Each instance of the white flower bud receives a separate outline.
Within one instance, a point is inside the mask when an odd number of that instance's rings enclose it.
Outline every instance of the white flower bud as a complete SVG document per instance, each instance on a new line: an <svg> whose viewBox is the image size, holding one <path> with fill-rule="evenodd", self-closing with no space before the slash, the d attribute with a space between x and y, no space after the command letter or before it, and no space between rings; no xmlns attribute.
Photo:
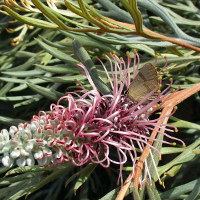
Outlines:
<svg viewBox="0 0 200 200"><path fill-rule="evenodd" d="M18 126L18 130L21 132L25 131L24 130L24 125L23 124L19 124Z"/></svg>
<svg viewBox="0 0 200 200"><path fill-rule="evenodd" d="M6 167L10 167L8 168L12 167L13 163L13 159L12 159L7 155L2 158L2 164Z"/></svg>
<svg viewBox="0 0 200 200"><path fill-rule="evenodd" d="M0 141L0 149L2 149L4 147L5 143L3 140L2 142L0 138L1 143Z"/></svg>
<svg viewBox="0 0 200 200"><path fill-rule="evenodd" d="M51 157L52 155L52 151L50 149L46 148L42 150L44 151L43 152L45 156L46 157Z"/></svg>
<svg viewBox="0 0 200 200"><path fill-rule="evenodd" d="M9 130L9 133L11 137L15 137L15 135L14 135L17 130L18 130L16 126L11 126Z"/></svg>
<svg viewBox="0 0 200 200"><path fill-rule="evenodd" d="M63 152L60 150L58 151L54 154L55 156L55 158L60 158L62 156Z"/></svg>
<svg viewBox="0 0 200 200"><path fill-rule="evenodd" d="M42 158L43 159L37 160L39 165L42 166L49 164L48 163L48 158L44 157Z"/></svg>
<svg viewBox="0 0 200 200"><path fill-rule="evenodd" d="M26 159L24 157L20 157L20 158L16 160L16 164L20 167L21 167L25 166L26 162Z"/></svg>
<svg viewBox="0 0 200 200"><path fill-rule="evenodd" d="M40 126L41 125L45 125L46 124L45 120L46 122L46 118L42 116L39 121Z"/></svg>
<svg viewBox="0 0 200 200"><path fill-rule="evenodd" d="M7 144L3 147L2 152L4 153L9 152L11 147L9 146L11 145Z"/></svg>
<svg viewBox="0 0 200 200"><path fill-rule="evenodd" d="M30 152L33 148L34 146L32 142L28 142L24 148L26 151Z"/></svg>
<svg viewBox="0 0 200 200"><path fill-rule="evenodd" d="M29 156L31 154L29 152L23 149L21 149L20 154L23 156Z"/></svg>
<svg viewBox="0 0 200 200"><path fill-rule="evenodd" d="M50 136L47 140L47 145L50 146L51 146L55 139L51 137Z"/></svg>
<svg viewBox="0 0 200 200"><path fill-rule="evenodd" d="M2 129L4 130L1 130L0 137L0 141L4 140L7 141L9 140L9 133L6 129Z"/></svg>
<svg viewBox="0 0 200 200"><path fill-rule="evenodd" d="M50 161L52 165L56 165L57 164L56 159L56 158L52 156L50 159Z"/></svg>
<svg viewBox="0 0 200 200"><path fill-rule="evenodd" d="M37 129L39 126L38 122L32 122L30 126L30 130L34 133Z"/></svg>
<svg viewBox="0 0 200 200"><path fill-rule="evenodd" d="M50 120L50 124L54 127L56 127L59 123L60 122L56 119L52 120Z"/></svg>
<svg viewBox="0 0 200 200"><path fill-rule="evenodd" d="M53 135L53 130L49 129L45 131L45 135Z"/></svg>
<svg viewBox="0 0 200 200"><path fill-rule="evenodd" d="M27 127L23 132L22 136L21 136L24 140L28 139L32 139L32 135L29 129Z"/></svg>
<svg viewBox="0 0 200 200"><path fill-rule="evenodd" d="M35 162L34 158L32 157L34 156L31 156L27 158L26 161L27 165L30 166L34 166Z"/></svg>
<svg viewBox="0 0 200 200"><path fill-rule="evenodd" d="M34 158L37 160L39 160L43 158L43 152L40 150L35 153L34 154Z"/></svg>
<svg viewBox="0 0 200 200"><path fill-rule="evenodd" d="M20 156L20 150L15 150L11 152L10 155L11 158L16 158Z"/></svg>

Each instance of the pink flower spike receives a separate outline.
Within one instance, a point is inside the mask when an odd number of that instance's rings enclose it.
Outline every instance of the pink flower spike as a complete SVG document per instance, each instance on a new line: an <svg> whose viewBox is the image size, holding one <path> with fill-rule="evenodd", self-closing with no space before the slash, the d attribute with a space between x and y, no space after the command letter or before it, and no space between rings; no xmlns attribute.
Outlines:
<svg viewBox="0 0 200 200"><path fill-rule="evenodd" d="M8 130L2 130L0 134L1 144L0 149L2 159L1 160L5 166L21 165L26 163L18 162L15 156L11 157L13 149L22 148L16 156L20 157L20 152L29 152L23 155L24 159L35 158L37 164L41 166L48 166L55 167L64 162L70 162L76 166L81 166L90 162L98 164L104 167L109 167L111 163L119 165L119 181L123 183L122 169L129 159L132 163L132 175L135 171L136 160L147 145L158 153L159 157L161 157L160 151L153 146L149 141L172 144L164 140L155 139L151 138L150 133L156 126L161 130L165 126L164 130L173 134L172 126L158 123L161 117L151 119L150 115L160 108L158 104L162 104L171 92L171 83L165 90L158 93L159 86L155 88L139 102L135 102L128 97L127 91L133 78L137 75L140 61L139 54L134 52L134 62L128 52L127 55L127 61L114 54L110 56L105 55L110 65L110 71L106 69L106 65L98 58L106 74L110 87L111 93L105 95L100 93L94 83L86 67L82 64L77 64L83 69L88 80L93 89L89 91L82 86L82 90L77 92L70 92L65 96L61 97L56 104L51 104L49 114L41 110L38 115L33 116L30 123L20 124L17 127L13 126ZM145 161L144 170L144 174L140 179L141 186L147 179L151 181L151 175L147 161ZM180 142L184 144L182 141L164 132L163 136ZM156 171L155 162L152 153L150 158ZM147 101L151 96L155 96L153 100ZM113 148L117 154L112 156ZM66 103L63 106L62 102Z"/></svg>

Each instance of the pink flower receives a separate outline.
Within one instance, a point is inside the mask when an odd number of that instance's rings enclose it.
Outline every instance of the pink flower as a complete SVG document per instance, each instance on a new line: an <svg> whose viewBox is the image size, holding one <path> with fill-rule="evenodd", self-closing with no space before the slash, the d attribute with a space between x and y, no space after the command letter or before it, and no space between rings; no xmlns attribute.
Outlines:
<svg viewBox="0 0 200 200"><path fill-rule="evenodd" d="M89 73L83 64L77 64L84 69L87 77L92 87L89 91L82 87L82 92L70 93L58 100L57 104L52 104L50 110L50 115L41 110L38 115L33 117L30 123L20 124L17 127L13 126L8 130L2 130L0 136L0 153L4 156L1 160L4 166L11 167L14 163L19 166L30 165L34 165L36 160L40 166L50 166L54 167L63 162L71 162L73 165L80 166L90 162L99 164L104 167L109 167L112 162L120 166L120 177L122 181L122 168L129 158L132 162L133 172L137 157L141 154L137 150L143 151L145 145L150 145L147 141L151 140L150 134L154 127L164 127L165 131L173 132L177 129L173 126L157 123L160 118L152 119L149 118L152 113L159 109L158 105L164 97L170 93L170 86L161 92L157 92L160 88L158 86L139 102L135 102L130 99L126 91L130 84L131 80L135 75L139 64L139 57L136 52L133 63L129 54L127 54L127 62L115 55L110 58L106 55L105 56L108 60L110 64L111 72L108 72L102 61L98 59L101 63L105 71L112 92L103 96L97 89ZM145 172L144 177L141 177L141 184L148 176L151 181L151 177L147 162L145 162ZM115 149L118 159L114 160L111 155L111 150ZM178 140L184 145L182 141L171 136L166 133L161 133L173 140ZM168 144L175 144L162 140L154 139L152 140ZM149 156L152 159L155 169L156 167L151 151ZM153 95L156 96L153 100L149 102L149 98ZM159 150L152 146L151 149L155 149L161 157ZM61 101L65 104L61 105Z"/></svg>

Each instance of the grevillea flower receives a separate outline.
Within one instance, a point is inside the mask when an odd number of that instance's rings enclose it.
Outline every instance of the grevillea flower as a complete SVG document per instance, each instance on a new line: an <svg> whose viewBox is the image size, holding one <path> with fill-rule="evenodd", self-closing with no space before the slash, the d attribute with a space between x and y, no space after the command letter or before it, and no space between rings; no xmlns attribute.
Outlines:
<svg viewBox="0 0 200 200"><path fill-rule="evenodd" d="M87 77L92 87L92 90L86 90L82 85L82 91L75 93L69 93L58 100L57 104L52 104L50 108L51 111L49 115L43 111L33 117L30 123L19 124L17 127L11 126L9 130L3 129L0 134L0 153L2 156L1 161L5 167L32 165L49 166L54 167L63 162L70 162L76 166L81 166L90 162L99 164L104 167L109 167L111 163L120 165L120 176L122 179L122 168L129 158L132 161L133 171L137 158L146 145L151 145L147 142L151 140L150 133L156 126L165 129L164 135L171 139L180 141L184 145L182 141L175 138L167 134L166 131L171 132L175 132L176 128L166 124L158 124L160 118L152 119L149 118L152 113L159 109L159 104L172 90L170 89L172 82L167 88L161 92L158 86L139 102L135 102L129 98L126 91L130 84L131 80L135 75L139 64L139 57L136 52L133 63L131 56L127 53L127 62L115 55L110 56L105 55L109 62L111 71L109 73L102 61L98 59L102 65L110 85L111 93L104 95L98 91L89 73L83 64L77 64L84 69ZM150 171L145 161L145 171L144 175L141 179L141 183L148 177L151 179ZM114 159L111 155L112 149L116 150L117 159ZM163 143L174 144L164 140L152 139ZM151 152L149 153L154 165L155 163ZM161 157L159 150L151 146L151 149L155 149ZM150 96L154 96L153 100L149 101ZM64 106L60 103L64 101Z"/></svg>

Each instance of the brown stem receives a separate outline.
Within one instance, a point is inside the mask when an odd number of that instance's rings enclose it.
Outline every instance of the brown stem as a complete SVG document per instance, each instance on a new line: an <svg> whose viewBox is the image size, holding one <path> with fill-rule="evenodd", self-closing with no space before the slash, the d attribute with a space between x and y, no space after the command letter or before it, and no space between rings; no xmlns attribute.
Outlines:
<svg viewBox="0 0 200 200"><path fill-rule="evenodd" d="M105 17L109 19L109 20L122 25L132 29L134 30L134 33L132 34L136 34L144 37L147 38L159 40L167 41L180 46L191 49L197 52L200 52L200 48L194 46L181 41L176 40L172 38L168 37L158 33L145 28L143 28L144 33L139 33L135 32L136 30L136 28L134 24L130 24L122 22L117 21L107 17ZM103 19L98 19L102 22L106 25L107 25L113 28L119 28L121 27L114 24L110 23Z"/></svg>

